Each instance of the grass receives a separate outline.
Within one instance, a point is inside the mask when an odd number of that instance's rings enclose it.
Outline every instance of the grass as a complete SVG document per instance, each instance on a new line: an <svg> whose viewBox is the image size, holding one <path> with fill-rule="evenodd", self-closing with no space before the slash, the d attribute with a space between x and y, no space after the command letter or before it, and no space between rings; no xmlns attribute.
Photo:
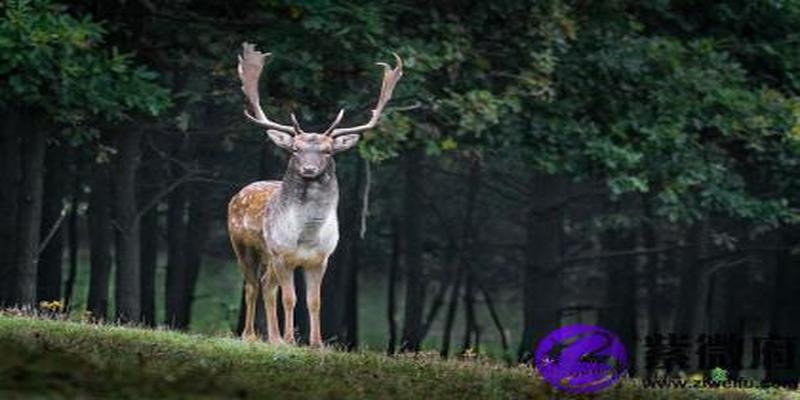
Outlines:
<svg viewBox="0 0 800 400"><path fill-rule="evenodd" d="M272 346L260 343L245 343L237 339L184 334L180 333L6 316L1 316L0 324L0 398L21 397L30 395L75 397L94 396L121 398L153 398L176 397L205 398L231 397L248 398L418 398L531 398L539 388L525 368L510 369L474 363L444 362L423 357L391 359L375 353L344 353L330 349L316 350L291 346Z"/></svg>
<svg viewBox="0 0 800 400"><path fill-rule="evenodd" d="M527 367L509 368L493 363L474 361L442 361L431 355L388 357L372 352L346 353L330 349L315 350L301 347L246 343L233 338L49 320L2 314L0 318L0 399L27 398L244 398L337 399L341 398L458 399L565 399L573 397L554 392ZM596 399L792 399L796 394L787 391L703 390L645 390L632 379L598 395L578 397Z"/></svg>

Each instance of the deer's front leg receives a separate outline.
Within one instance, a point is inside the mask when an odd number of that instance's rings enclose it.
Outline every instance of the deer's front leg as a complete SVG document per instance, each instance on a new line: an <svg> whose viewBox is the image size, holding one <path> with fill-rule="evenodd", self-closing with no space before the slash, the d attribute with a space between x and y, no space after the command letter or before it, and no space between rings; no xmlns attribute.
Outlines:
<svg viewBox="0 0 800 400"><path fill-rule="evenodd" d="M321 298L321 287L322 281L327 265L327 260L317 266L305 268L305 272L307 296L306 300L309 314L309 325L310 329L309 336L309 344L313 347L322 347L320 318Z"/></svg>
<svg viewBox="0 0 800 400"><path fill-rule="evenodd" d="M296 295L295 291L293 267L289 266L284 263L283 265L276 265L276 271L277 279L281 289L282 299L284 311L284 341L289 344L294 343L295 336L294 316L294 310L296 302Z"/></svg>
<svg viewBox="0 0 800 400"><path fill-rule="evenodd" d="M275 344L281 343L280 331L279 328L277 314L277 306L276 302L278 283L275 274L269 266L261 278L263 299L267 318L268 339L270 343Z"/></svg>

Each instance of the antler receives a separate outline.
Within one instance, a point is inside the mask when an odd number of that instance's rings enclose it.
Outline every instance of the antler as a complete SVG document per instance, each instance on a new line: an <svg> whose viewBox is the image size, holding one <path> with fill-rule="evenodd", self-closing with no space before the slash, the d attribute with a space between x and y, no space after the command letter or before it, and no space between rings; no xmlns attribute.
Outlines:
<svg viewBox="0 0 800 400"><path fill-rule="evenodd" d="M377 63L384 67L384 75L381 90L378 101L375 107L372 111L372 118L365 124L348 128L342 128L334 129L336 125L340 122L345 110L340 111L339 115L332 125L324 132L332 137L352 133L356 133L372 129L376 126L380 119L383 109L390 99L395 86L402 76L403 70L403 63L401 58L395 53L393 53L397 62L397 66L392 69L387 63Z"/></svg>
<svg viewBox="0 0 800 400"><path fill-rule="evenodd" d="M302 129L294 113L291 113L290 115L293 126L294 131L296 134L300 134L305 133Z"/></svg>
<svg viewBox="0 0 800 400"><path fill-rule="evenodd" d="M294 134L295 130L292 126L280 124L270 120L261 108L260 103L258 89L258 84L261 73L264 66L264 60L272 54L270 53L262 53L256 50L254 44L243 42L243 52L239 57L238 71L239 77L242 83L242 90L246 97L247 101L247 107L244 112L245 116L252 121L267 128L274 129L288 133Z"/></svg>
<svg viewBox="0 0 800 400"><path fill-rule="evenodd" d="M342 119L344 115L345 110L341 108L335 120L323 134L326 135L330 135L336 126L338 126Z"/></svg>

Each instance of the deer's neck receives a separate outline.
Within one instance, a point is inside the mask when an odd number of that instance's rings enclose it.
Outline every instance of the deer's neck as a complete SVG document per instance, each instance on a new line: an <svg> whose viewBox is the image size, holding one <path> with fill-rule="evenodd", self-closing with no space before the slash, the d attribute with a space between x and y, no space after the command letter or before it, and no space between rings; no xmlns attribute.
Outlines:
<svg viewBox="0 0 800 400"><path fill-rule="evenodd" d="M331 210L336 208L338 201L338 187L333 160L332 159L325 171L315 179L305 179L295 172L293 168L288 168L283 178L282 186L278 200L281 209L295 209L299 208L304 210L303 217L308 220L317 220L328 215Z"/></svg>

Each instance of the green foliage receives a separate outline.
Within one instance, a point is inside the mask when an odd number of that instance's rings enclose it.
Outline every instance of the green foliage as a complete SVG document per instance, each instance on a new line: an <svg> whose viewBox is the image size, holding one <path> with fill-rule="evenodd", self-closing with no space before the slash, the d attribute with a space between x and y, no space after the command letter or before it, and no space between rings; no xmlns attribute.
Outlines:
<svg viewBox="0 0 800 400"><path fill-rule="evenodd" d="M687 39L647 25L648 17L622 13L623 17L588 22L569 51L563 56L556 74L556 94L553 101L530 112L531 132L519 139L534 163L542 170L585 178L604 179L614 198L633 191L652 201L658 215L674 222L692 222L709 213L719 213L772 226L799 221L798 205L789 203L793 189L796 194L798 179L794 171L800 158L795 132L797 128L796 101L792 94L768 87L750 74L746 65L732 51L730 42L699 34Z"/></svg>
<svg viewBox="0 0 800 400"><path fill-rule="evenodd" d="M798 221L798 205L791 201L800 191L796 170L800 164L800 102L797 98L800 55L794 50L800 25L799 3L730 1L703 8L694 1L646 3L622 1L594 3L572 7L562 1L483 3L456 10L458 3L416 7L411 3L310 1L261 1L253 16L270 22L241 33L216 24L156 24L151 28L170 40L170 53L160 55L176 73L165 78L177 89L171 97L156 82L155 74L135 65L133 57L104 44L105 28L87 17L76 17L48 0L19 0L3 3L0 25L0 77L9 89L0 94L0 104L31 105L72 126L69 136L79 142L96 134L86 121L97 118L113 121L128 118L131 113L157 114L173 102L179 105L166 121L185 134L204 125L208 103L230 116L230 124L247 124L240 116L241 98L233 69L235 51L244 39L274 54L263 79L264 107L283 123L292 111L312 130L326 127L340 107L347 110L344 125L365 121L379 91L380 71L374 61L390 61L393 50L405 59L405 74L379 128L367 134L359 147L361 155L375 162L395 157L405 148L418 146L435 156L455 151L481 155L492 150L548 173L603 180L615 199L631 192L648 199L658 215L672 222L691 222L713 212L774 226Z"/></svg>
<svg viewBox="0 0 800 400"><path fill-rule="evenodd" d="M510 1L501 7L490 4L479 4L456 11L446 4L419 7L409 4L363 1L345 3L325 1L264 2L262 10L266 16L281 16L247 40L256 41L275 55L266 75L266 103L279 103L279 113L285 115L294 109L310 126L321 126L331 120L338 108L347 108L345 123L359 123L366 119L379 91L380 69L373 66L376 60L391 61L390 51L395 51L404 59L405 73L380 127L366 137L360 148L362 156L377 161L395 157L403 148L419 146L434 154L450 151L480 151L483 146L507 142L505 135L497 134L496 129L501 120L522 110L526 102L550 95L551 77L556 67L555 53L575 31L560 2L547 2L531 7L528 1ZM508 40L522 36L525 40Z"/></svg>
<svg viewBox="0 0 800 400"><path fill-rule="evenodd" d="M518 121L533 102L549 99L552 94L552 79L557 63L556 54L564 49L569 38L574 35L574 24L567 14L567 9L559 2L546 2L533 6L526 2L511 1L501 7L489 3L477 5L454 16L443 17L439 12L446 13L448 9L421 9L416 12L419 31L414 39L405 38L404 53L409 54L415 68L410 71L417 75L411 85L414 93L423 106L415 115L417 122L414 136L417 143L424 143L430 154L455 150L480 153L487 149L502 147L513 142L514 132L510 135L502 130L507 121Z"/></svg>
<svg viewBox="0 0 800 400"><path fill-rule="evenodd" d="M308 1L262 1L262 16L274 21L248 38L275 54L266 74L265 103L278 106L275 114L283 117L296 110L306 125L324 126L341 106L347 109L345 124L364 122L377 94L380 76L374 60L390 60L389 51L396 51L405 59L405 74L379 128L367 134L359 147L361 155L375 162L395 157L405 148L420 146L432 157L458 151L481 155L490 151L548 173L604 181L613 199L634 193L649 202L657 216L671 222L691 222L715 213L758 222L768 227L799 221L798 205L789 201L800 192L800 181L795 172L800 161L800 108L796 95L800 56L793 46L800 23L798 2L762 2L732 1L706 7L694 1L646 3L623 1L589 3L573 7L562 1L471 4L465 8L456 3L416 7L408 3ZM230 91L229 104L240 108L240 94Z"/></svg>
<svg viewBox="0 0 800 400"><path fill-rule="evenodd" d="M134 63L131 55L119 52L115 47L108 48L102 40L106 32L101 25L86 17L76 17L69 14L66 8L47 0L9 0L0 5L0 80L5 82L8 89L0 93L0 106L28 107L42 110L51 117L72 126L79 126L98 118L108 121L116 121L128 118L130 113L141 113L156 116L170 104L169 94L156 83L156 74ZM78 137L83 130L72 130L73 137Z"/></svg>

